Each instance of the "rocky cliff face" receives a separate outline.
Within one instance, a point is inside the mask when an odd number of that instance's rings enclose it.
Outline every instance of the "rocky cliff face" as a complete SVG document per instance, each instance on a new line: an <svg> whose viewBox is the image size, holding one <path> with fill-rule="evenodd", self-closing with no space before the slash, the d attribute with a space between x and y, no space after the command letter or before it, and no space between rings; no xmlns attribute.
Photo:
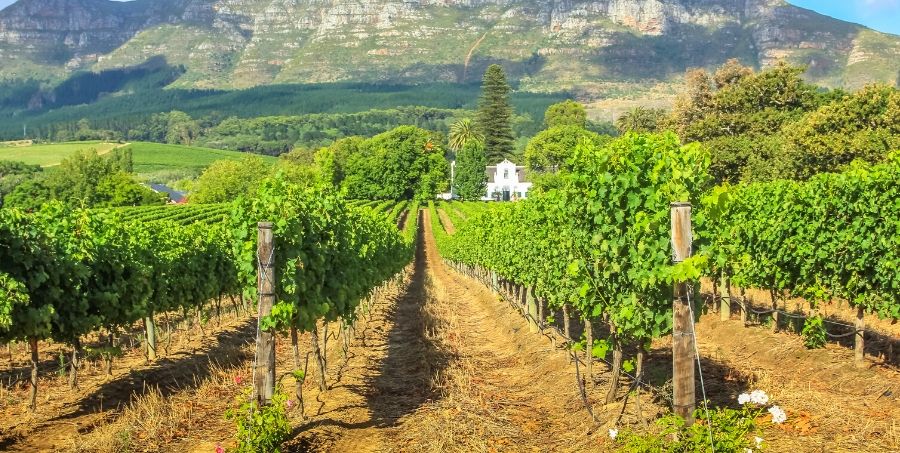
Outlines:
<svg viewBox="0 0 900 453"><path fill-rule="evenodd" d="M21 0L0 13L0 77L60 77L75 69L101 69L139 64L154 56L164 56L170 63L186 65L188 71L177 84L198 87L241 87L280 82L372 81L401 82L477 80L485 66L498 61L526 87L538 89L563 88L590 90L602 83L655 83L679 77L687 67L716 65L733 56L755 66L768 66L781 59L810 65L810 76L820 83L854 87L876 80L896 84L900 65L900 39L788 5L781 0L139 0L123 3L100 0Z"/></svg>

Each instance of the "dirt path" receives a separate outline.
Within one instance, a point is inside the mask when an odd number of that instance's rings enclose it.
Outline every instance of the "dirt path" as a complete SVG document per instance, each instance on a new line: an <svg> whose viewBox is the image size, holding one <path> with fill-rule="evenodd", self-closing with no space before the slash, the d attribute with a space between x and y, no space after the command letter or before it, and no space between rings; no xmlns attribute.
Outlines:
<svg viewBox="0 0 900 453"><path fill-rule="evenodd" d="M437 255L427 210L423 210L422 231L411 283L407 291L398 298L393 308L388 300L368 325L363 348L353 347L353 355L340 382L323 396L322 419L313 420L291 444L291 451L547 451L572 451L597 450L596 437L584 435L591 425L578 397L568 355L553 348L548 340L529 332L524 321L483 287L450 271Z"/></svg>

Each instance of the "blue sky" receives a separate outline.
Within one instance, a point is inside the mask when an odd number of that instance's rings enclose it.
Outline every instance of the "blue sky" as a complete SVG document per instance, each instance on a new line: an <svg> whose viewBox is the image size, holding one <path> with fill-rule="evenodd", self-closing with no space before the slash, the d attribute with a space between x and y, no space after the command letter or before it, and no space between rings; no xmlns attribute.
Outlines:
<svg viewBox="0 0 900 453"><path fill-rule="evenodd" d="M840 19L864 25L877 30L900 35L900 0L788 0L789 3ZM0 8L4 8L16 0L0 0Z"/></svg>
<svg viewBox="0 0 900 453"><path fill-rule="evenodd" d="M788 0L788 2L797 6L813 10L826 15L867 26L876 30L900 35L900 0Z"/></svg>

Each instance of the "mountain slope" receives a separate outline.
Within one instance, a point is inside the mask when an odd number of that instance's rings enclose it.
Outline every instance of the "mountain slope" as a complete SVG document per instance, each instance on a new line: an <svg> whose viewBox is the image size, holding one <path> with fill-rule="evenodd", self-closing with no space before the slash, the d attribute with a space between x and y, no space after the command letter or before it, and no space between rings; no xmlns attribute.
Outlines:
<svg viewBox="0 0 900 453"><path fill-rule="evenodd" d="M478 80L485 66L498 61L527 89L571 89L596 93L602 84L645 85L677 79L687 67L716 65L734 56L753 66L768 66L781 59L810 66L809 77L824 85L856 87L877 80L897 85L900 71L900 38L834 19L775 0L138 0L124 4L105 0L21 0L0 13L0 78L59 78L76 69L96 70L137 65L156 55L188 69L176 86L229 88L291 82L368 81L405 82Z"/></svg>

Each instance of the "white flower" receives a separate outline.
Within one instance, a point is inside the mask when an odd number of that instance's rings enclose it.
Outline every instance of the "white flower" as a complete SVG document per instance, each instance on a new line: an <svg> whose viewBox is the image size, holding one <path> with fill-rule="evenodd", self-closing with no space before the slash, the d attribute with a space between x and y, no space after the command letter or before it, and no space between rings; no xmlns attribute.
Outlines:
<svg viewBox="0 0 900 453"><path fill-rule="evenodd" d="M783 423L787 418L785 411L780 408L778 405L770 407L768 411L772 416L772 423L777 424Z"/></svg>
<svg viewBox="0 0 900 453"><path fill-rule="evenodd" d="M745 453L753 453L753 450L749 448L746 448L745 451Z"/></svg>
<svg viewBox="0 0 900 453"><path fill-rule="evenodd" d="M750 402L751 398L750 394L746 393L741 393L738 397L738 403L742 405L747 403Z"/></svg>
<svg viewBox="0 0 900 453"><path fill-rule="evenodd" d="M750 395L750 401L758 405L765 405L769 401L769 397L764 391L760 390L754 390Z"/></svg>
<svg viewBox="0 0 900 453"><path fill-rule="evenodd" d="M763 438L756 436L755 438L754 436L755 443L757 448L760 448L762 444L763 440Z"/></svg>
<svg viewBox="0 0 900 453"><path fill-rule="evenodd" d="M611 439L616 439L618 432L618 430L614 428L610 428L612 429L609 429L609 435Z"/></svg>

